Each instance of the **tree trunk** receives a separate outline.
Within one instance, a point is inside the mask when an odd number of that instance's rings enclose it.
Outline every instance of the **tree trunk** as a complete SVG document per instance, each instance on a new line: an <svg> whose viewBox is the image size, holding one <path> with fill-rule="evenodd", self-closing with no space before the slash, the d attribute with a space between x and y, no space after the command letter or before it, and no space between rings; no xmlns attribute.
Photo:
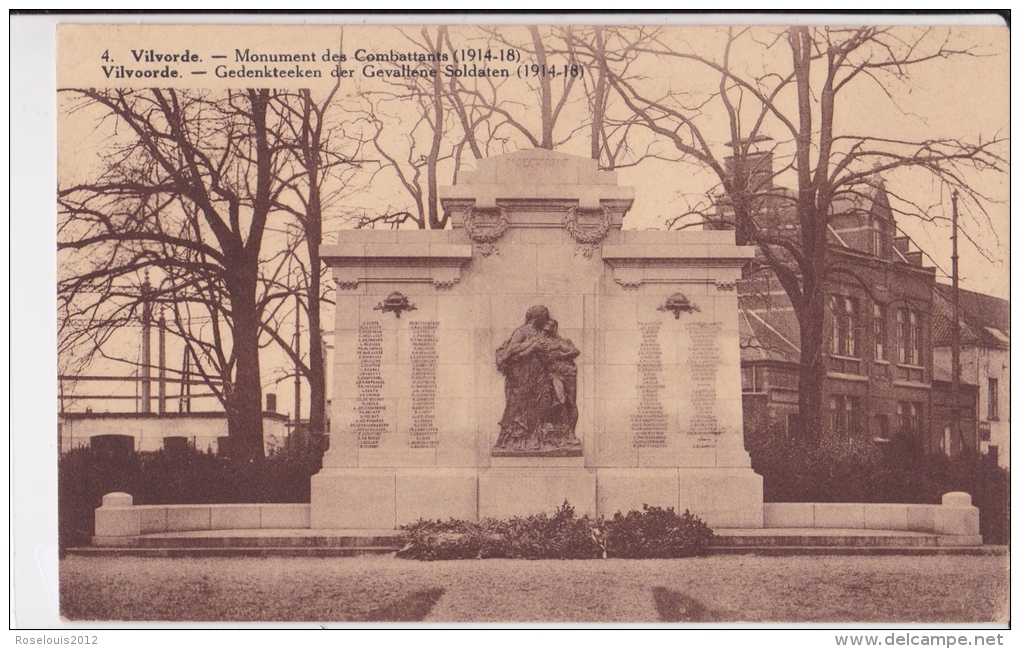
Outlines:
<svg viewBox="0 0 1020 649"><path fill-rule="evenodd" d="M542 124L542 137L539 147L545 149L553 149L553 127L551 85L548 76L542 73L539 77L540 91L540 105ZM535 49L537 63L544 70L547 66L547 56L543 40L537 27L529 27Z"/></svg>
<svg viewBox="0 0 1020 649"><path fill-rule="evenodd" d="M824 297L821 292L816 292L797 313L799 322L801 350L798 387L799 391L798 403L799 407L799 434L803 439L816 440L821 439L824 422L822 415L824 411L822 402L824 381L826 372L823 360L824 336Z"/></svg>
<svg viewBox="0 0 1020 649"><path fill-rule="evenodd" d="M606 80L605 55L602 29L595 27L595 43L599 70L592 101L592 120L590 138L590 155L592 159L599 160L601 153L601 133L603 124L606 95Z"/></svg>
<svg viewBox="0 0 1020 649"><path fill-rule="evenodd" d="M440 73L440 55L442 51L442 41L446 27L440 27L436 38L436 57L432 87L432 99L434 111L433 137L427 163L428 207L428 214L427 218L430 229L443 229L446 224L446 215L440 217L438 194L438 166L444 133L444 114L442 77Z"/></svg>
<svg viewBox="0 0 1020 649"><path fill-rule="evenodd" d="M321 316L321 281L319 248L321 243L321 208L318 183L312 182L310 192L312 198L309 202L308 226L307 230L309 262L308 321L309 333L309 376L310 400L309 432L314 435L325 432L325 371L322 345Z"/></svg>
<svg viewBox="0 0 1020 649"><path fill-rule="evenodd" d="M248 463L264 460L264 451L259 346L260 323L255 306L257 263L245 263L236 265L238 272L227 285L233 316L232 340L235 362L234 380L225 401L228 422L229 452L232 459L240 463Z"/></svg>

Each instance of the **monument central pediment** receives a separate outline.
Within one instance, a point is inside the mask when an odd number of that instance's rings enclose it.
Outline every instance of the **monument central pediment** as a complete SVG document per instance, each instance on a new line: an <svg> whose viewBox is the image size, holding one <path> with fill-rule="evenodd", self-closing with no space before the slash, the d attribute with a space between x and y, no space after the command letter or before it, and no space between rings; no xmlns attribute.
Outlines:
<svg viewBox="0 0 1020 649"><path fill-rule="evenodd" d="M440 188L440 197L445 205L462 201L473 201L477 209L495 209L498 202L538 206L534 203L564 201L568 206L572 203L584 210L599 209L605 201L626 212L634 200L633 187L618 187L616 172L599 170L597 161L543 149L532 149L480 160L475 171L463 172L457 185Z"/></svg>

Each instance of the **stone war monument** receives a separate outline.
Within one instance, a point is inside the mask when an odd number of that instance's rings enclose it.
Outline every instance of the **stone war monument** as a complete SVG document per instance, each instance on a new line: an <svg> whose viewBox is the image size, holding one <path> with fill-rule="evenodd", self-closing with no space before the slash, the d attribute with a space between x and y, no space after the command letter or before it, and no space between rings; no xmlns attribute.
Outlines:
<svg viewBox="0 0 1020 649"><path fill-rule="evenodd" d="M580 513L611 515L648 505L688 509L715 528L759 528L763 526L762 479L752 469L743 443L736 282L754 249L735 245L732 231L623 231L622 223L635 198L631 188L618 186L615 172L598 171L596 161L539 149L484 159L456 185L441 189L441 201L454 226L444 231L396 230L343 232L342 243L320 248L337 286L331 441L321 472L312 478L311 527L322 529L391 528L423 518L475 519L550 512L566 500Z"/></svg>

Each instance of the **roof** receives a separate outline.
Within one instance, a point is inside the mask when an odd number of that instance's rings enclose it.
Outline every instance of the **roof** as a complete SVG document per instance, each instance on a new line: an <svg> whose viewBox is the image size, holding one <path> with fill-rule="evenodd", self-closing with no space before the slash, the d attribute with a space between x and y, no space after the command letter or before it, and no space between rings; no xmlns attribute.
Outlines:
<svg viewBox="0 0 1020 649"><path fill-rule="evenodd" d="M960 289L961 333L961 343L965 345L990 348L1008 349L1010 341L1010 301L964 289ZM944 284L936 284L934 295L934 314L932 328L932 344L937 347L952 345L953 299L953 288Z"/></svg>
<svg viewBox="0 0 1020 649"><path fill-rule="evenodd" d="M798 362L800 355L800 331L798 322L786 295L777 296L773 303L763 304L759 295L739 295L739 332L741 351L741 362L767 361Z"/></svg>
<svg viewBox="0 0 1020 649"><path fill-rule="evenodd" d="M889 203L888 195L883 180L880 176L874 176L838 192L831 200L830 209L833 216L861 216L866 215L895 222Z"/></svg>

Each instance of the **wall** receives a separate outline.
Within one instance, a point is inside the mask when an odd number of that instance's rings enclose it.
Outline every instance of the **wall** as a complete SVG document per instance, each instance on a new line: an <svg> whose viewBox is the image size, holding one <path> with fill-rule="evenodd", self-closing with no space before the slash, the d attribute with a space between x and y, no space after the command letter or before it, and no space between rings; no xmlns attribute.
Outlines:
<svg viewBox="0 0 1020 649"><path fill-rule="evenodd" d="M987 453L989 446L998 446L998 464L1003 467L1009 467L1010 431L1010 364L1009 349L971 346L967 345L961 347L961 382L976 385L979 391L979 402L977 418L981 425L987 425L990 432L989 440L981 442L982 453ZM949 376L951 369L951 347L939 346L934 352L936 364L942 375ZM997 419L989 419L989 397L988 378L998 379L998 388L999 394Z"/></svg>
<svg viewBox="0 0 1020 649"><path fill-rule="evenodd" d="M932 385L931 422L926 448L929 453L944 453L953 458L966 448L972 452L978 449L977 406L979 400L978 387L967 383L960 383L955 410L953 406L951 382L935 380ZM954 432L952 424L954 416L958 418L959 426Z"/></svg>
<svg viewBox="0 0 1020 649"><path fill-rule="evenodd" d="M129 435L135 438L135 451L155 451L163 448L163 437L180 436L190 439L196 449L216 451L218 437L227 435L227 422L225 413L214 412L210 413L169 413L162 415L151 413L66 413L59 416L60 442L61 453L74 448L89 446L91 436L108 434ZM263 413L264 438L267 451L276 446L282 446L287 437L286 416L273 413Z"/></svg>
<svg viewBox="0 0 1020 649"><path fill-rule="evenodd" d="M981 545L982 541L979 531L979 510L973 506L970 495L963 492L951 492L943 495L942 504L806 503L768 503L764 505L764 527L776 529L821 529L829 531L839 529L906 531L938 534L956 538L954 545Z"/></svg>

